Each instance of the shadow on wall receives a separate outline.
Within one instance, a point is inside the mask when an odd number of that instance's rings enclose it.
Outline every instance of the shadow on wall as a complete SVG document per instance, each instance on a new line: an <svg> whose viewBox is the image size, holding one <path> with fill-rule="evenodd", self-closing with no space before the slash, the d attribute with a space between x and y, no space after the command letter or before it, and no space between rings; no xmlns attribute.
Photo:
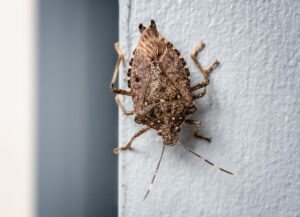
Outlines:
<svg viewBox="0 0 300 217"><path fill-rule="evenodd" d="M118 1L74 0L39 0L39 45L38 112L38 174L37 217L68 217L117 216L117 157L111 151L117 144L117 108L114 103L113 96L108 89L117 55L114 50L113 45L118 36Z"/></svg>

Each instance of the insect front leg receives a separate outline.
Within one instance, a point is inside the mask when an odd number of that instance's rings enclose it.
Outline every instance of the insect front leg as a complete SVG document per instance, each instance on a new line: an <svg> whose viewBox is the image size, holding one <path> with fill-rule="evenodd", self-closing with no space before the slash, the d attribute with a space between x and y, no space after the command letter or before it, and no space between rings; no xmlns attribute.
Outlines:
<svg viewBox="0 0 300 217"><path fill-rule="evenodd" d="M143 128L134 134L134 135L131 139L126 145L116 148L113 149L113 152L116 154L121 153L119 152L124 151L128 149L131 149L132 141L133 143L134 139L138 137L150 129L151 129L151 128L147 126L148 127Z"/></svg>
<svg viewBox="0 0 300 217"><path fill-rule="evenodd" d="M210 143L211 143L212 138L207 137L203 136L198 133L199 129L204 125L201 122L201 121L189 119L188 119L184 121L186 122L185 123L195 126L198 128L194 133L194 137L198 138L199 139L203 139Z"/></svg>
<svg viewBox="0 0 300 217"><path fill-rule="evenodd" d="M115 88L114 85L117 79L117 76L119 72L119 67L123 60L124 60L124 56L119 46L119 42L115 43L115 48L118 54L118 58L113 75L111 83L110 88L113 93L129 96L131 96L131 91L128 91L123 89Z"/></svg>
<svg viewBox="0 0 300 217"><path fill-rule="evenodd" d="M190 91L194 91L204 87L205 88L203 92L193 95L193 100L198 99L202 97L206 94L206 87L209 83L209 75L211 71L219 65L219 63L216 59L208 68L209 69L204 69L202 65L200 63L197 58L198 53L205 47L205 45L202 41L196 48L194 48L190 55L193 61L196 65L200 72L203 74L204 78L204 82L199 83L192 87Z"/></svg>
<svg viewBox="0 0 300 217"><path fill-rule="evenodd" d="M134 114L134 110L132 111L127 111L126 109L121 102L119 96L119 95L118 93L115 97L116 104L117 104L119 108L120 106L121 111L122 109L123 114L129 116L129 115L133 115Z"/></svg>

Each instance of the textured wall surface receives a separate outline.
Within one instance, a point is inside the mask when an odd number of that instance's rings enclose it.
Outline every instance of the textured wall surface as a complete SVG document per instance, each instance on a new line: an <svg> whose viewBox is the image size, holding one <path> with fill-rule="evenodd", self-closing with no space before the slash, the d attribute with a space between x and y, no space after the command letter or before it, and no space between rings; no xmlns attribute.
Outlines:
<svg viewBox="0 0 300 217"><path fill-rule="evenodd" d="M206 66L216 58L222 63L213 73L206 97L197 101L198 111L193 117L203 121L204 125L202 129L203 134L214 137L210 145L203 141L194 139L192 126L185 126L181 133L181 141L216 163L235 172L235 176L230 176L216 170L185 151L182 146L167 147L156 181L146 202L142 200L158 161L162 146L162 141L154 131L149 131L134 142L134 150L120 154L119 167L119 217L152 216L175 217L183 216L196 217L237 216L250 217L257 216L300 217L300 140L300 68L299 64L300 56L299 48L300 42L300 1L211 1L207 0L199 1L159 1L121 0L120 5L120 41L127 63L123 65L120 75L120 85L126 87L126 71L130 57L140 34L137 27L140 22L148 25L151 18L155 19L160 32L175 45L185 58L191 70L192 85L203 79L189 57L190 51L202 40L207 44L206 48L199 56L199 60ZM125 144L141 126L134 123L133 118L120 114L119 144ZM132 108L131 98L121 97L127 108Z"/></svg>

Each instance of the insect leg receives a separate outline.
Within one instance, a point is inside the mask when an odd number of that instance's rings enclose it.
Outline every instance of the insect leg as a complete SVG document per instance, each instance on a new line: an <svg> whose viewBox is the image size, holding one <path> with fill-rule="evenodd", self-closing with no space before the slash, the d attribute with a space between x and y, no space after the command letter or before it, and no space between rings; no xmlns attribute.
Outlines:
<svg viewBox="0 0 300 217"><path fill-rule="evenodd" d="M122 62L124 58L124 56L119 46L119 42L115 43L115 48L118 54L118 58L114 71L112 79L110 88L113 93L124 95L131 96L131 92L126 90L115 88L114 85L117 79L117 76L119 72L119 67Z"/></svg>
<svg viewBox="0 0 300 217"><path fill-rule="evenodd" d="M118 93L115 97L116 104L119 106L122 111L124 115L129 115L127 116L132 115L134 114L134 111L127 111L126 109L121 102L119 98L119 94Z"/></svg>
<svg viewBox="0 0 300 217"><path fill-rule="evenodd" d="M212 162L209 160L205 158L199 154L195 152L189 148L185 145L181 143L179 144L182 144L186 151L188 151L194 155L199 158L204 162L220 170L221 171L230 175L234 175L233 173L227 170L222 168L222 167L217 166Z"/></svg>
<svg viewBox="0 0 300 217"><path fill-rule="evenodd" d="M196 64L197 67L204 76L206 77L205 75L207 74L206 70L205 70L197 59L197 56L200 51L203 50L204 46L205 48L205 44L203 42L199 42L201 43L195 47L192 51L190 55L190 56L195 64Z"/></svg>
<svg viewBox="0 0 300 217"><path fill-rule="evenodd" d="M184 121L186 122L185 123L192 125L193 125L199 128L203 126L202 122L197 120L188 119Z"/></svg>
<svg viewBox="0 0 300 217"><path fill-rule="evenodd" d="M201 122L201 121L194 120L188 119L184 121L186 122L185 123L196 126L198 128L194 133L194 137L195 137L199 139L203 139L210 143L211 143L211 139L213 138L210 138L203 136L199 134L198 133L198 132L200 128L201 127L203 126Z"/></svg>
<svg viewBox="0 0 300 217"><path fill-rule="evenodd" d="M196 94L192 96L193 98L193 100L195 100L203 97L206 93L206 87L203 92Z"/></svg>
<svg viewBox="0 0 300 217"><path fill-rule="evenodd" d="M131 149L132 141L133 143L134 139L138 137L150 129L151 129L151 128L147 126L148 127L143 128L134 134L134 135L131 139L126 145L116 148L113 149L113 152L116 154L121 153L119 152L124 151L128 149Z"/></svg>
<svg viewBox="0 0 300 217"><path fill-rule="evenodd" d="M200 98L204 96L206 92L206 87L209 83L209 73L220 64L219 63L216 59L208 68L209 69L204 69L202 65L200 63L197 58L198 53L205 47L205 45L202 41L196 48L194 48L190 55L193 61L196 65L197 67L203 75L204 77L204 82L197 84L191 88L191 91L194 91L199 89L205 87L204 91L201 93L197 94L193 96L194 100Z"/></svg>

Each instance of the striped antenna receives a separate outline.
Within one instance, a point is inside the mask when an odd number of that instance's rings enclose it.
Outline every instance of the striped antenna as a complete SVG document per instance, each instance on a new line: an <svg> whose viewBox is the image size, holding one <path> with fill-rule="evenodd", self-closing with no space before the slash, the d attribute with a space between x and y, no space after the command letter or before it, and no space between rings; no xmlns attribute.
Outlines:
<svg viewBox="0 0 300 217"><path fill-rule="evenodd" d="M158 163L154 174L151 182L147 190L143 200L145 200L149 194L153 185L155 179L159 169L160 165L163 155L165 149L165 145L163 143L163 148L161 153L160 158Z"/></svg>
<svg viewBox="0 0 300 217"><path fill-rule="evenodd" d="M199 154L195 152L189 148L185 145L180 142L179 143L186 149L184 150L188 151L193 154L199 158L204 162L210 165L211 166L216 168L223 172L228 174L230 175L234 175L233 173L227 170L215 165L214 163L205 158Z"/></svg>

